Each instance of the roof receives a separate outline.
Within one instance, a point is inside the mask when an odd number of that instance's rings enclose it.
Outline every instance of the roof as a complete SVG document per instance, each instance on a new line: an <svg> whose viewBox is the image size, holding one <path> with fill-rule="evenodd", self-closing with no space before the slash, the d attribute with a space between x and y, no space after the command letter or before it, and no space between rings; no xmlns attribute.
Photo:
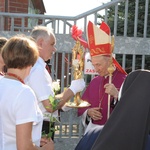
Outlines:
<svg viewBox="0 0 150 150"><path fill-rule="evenodd" d="M46 12L45 7L43 1L44 0L32 0L32 1L34 8L39 10L40 12L38 13L43 14Z"/></svg>

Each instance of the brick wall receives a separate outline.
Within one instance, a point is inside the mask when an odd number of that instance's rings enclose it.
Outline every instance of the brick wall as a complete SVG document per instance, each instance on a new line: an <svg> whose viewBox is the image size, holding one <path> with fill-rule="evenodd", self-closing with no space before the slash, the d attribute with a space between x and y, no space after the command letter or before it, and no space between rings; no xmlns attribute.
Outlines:
<svg viewBox="0 0 150 150"><path fill-rule="evenodd" d="M0 12L5 12L5 0L0 0Z"/></svg>
<svg viewBox="0 0 150 150"><path fill-rule="evenodd" d="M0 0L0 12L5 12L5 0ZM2 18L0 18L0 30L4 30L4 19Z"/></svg>
<svg viewBox="0 0 150 150"><path fill-rule="evenodd" d="M11 1L13 0L9 0L8 5L8 12L19 13L28 13L28 0L15 0Z"/></svg>
<svg viewBox="0 0 150 150"><path fill-rule="evenodd" d="M13 0L8 0L8 12L17 13L28 13L28 0L15 0L11 1ZM21 18L14 18L14 23L15 27L21 27L22 21L21 23ZM8 28L7 26L8 30L9 30L11 26L11 22L9 18L8 23ZM28 23L28 21L26 17L24 24L25 27L27 27ZM18 30L17 28L16 31Z"/></svg>
<svg viewBox="0 0 150 150"><path fill-rule="evenodd" d="M28 0L0 0L0 10L1 12L18 13L26 13L27 15L28 11ZM42 14L43 14L45 10L44 5L40 5L44 3L43 2L42 0L35 0L37 1L33 0L35 1L31 1L35 3L34 4L35 9L39 9L41 13ZM20 30L22 25L22 21L21 19L23 18L14 18L14 25L15 31L16 31ZM5 18L3 26L4 29L3 30L9 31L11 27L11 19L7 17L8 18ZM25 18L24 22L24 26L27 27L28 27L28 18ZM42 20L39 20L38 23L41 24L42 22ZM20 29L18 29L19 27Z"/></svg>

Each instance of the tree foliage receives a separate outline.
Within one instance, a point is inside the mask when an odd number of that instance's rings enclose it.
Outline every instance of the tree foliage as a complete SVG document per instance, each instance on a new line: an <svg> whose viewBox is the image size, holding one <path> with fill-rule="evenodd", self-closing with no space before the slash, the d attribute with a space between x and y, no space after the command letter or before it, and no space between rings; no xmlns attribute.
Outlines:
<svg viewBox="0 0 150 150"><path fill-rule="evenodd" d="M144 37L144 27L146 27L146 37L149 38L150 38L150 1L148 5L147 7L146 5L146 0L139 0L139 3L137 4L136 1L137 0L129 0L128 3L128 8L126 8L126 1L124 1L118 4L117 24L116 36L122 36L124 35L124 31L125 25L124 26L125 20L125 10L129 9L128 10L127 17L127 32L126 36L130 37L134 37L135 34L137 38L138 37ZM107 13L107 22L110 27L112 35L114 34L114 30L115 12L115 6L111 6L113 7L110 7ZM132 71L132 59L133 59L132 55L127 55L126 58L126 70L128 73ZM142 55L137 55L135 61L135 69L139 69L141 68L142 60ZM145 69L150 69L150 56L146 56L145 59ZM104 21L105 15L97 14L99 19L97 20L100 20ZM117 55L116 59L117 59L120 64L121 64L122 60L122 56L121 55ZM138 11L137 20L137 24L135 24L136 14L135 16L137 10ZM147 8L148 6L148 13L145 17L146 6ZM147 21L147 24L144 23ZM100 22L97 23L100 25ZM136 31L135 29L137 29L137 33ZM136 6L138 4L138 7ZM137 28L134 27L138 26L137 27ZM139 8L137 9L135 8Z"/></svg>
<svg viewBox="0 0 150 150"><path fill-rule="evenodd" d="M122 2L118 4L118 8L117 23L117 36L121 36L124 35L124 31L125 13L125 9L129 9L128 10L127 19L128 19L127 23L127 36L129 37L133 37L134 35L135 24L135 20L136 14L135 16L136 6L136 0L129 0L128 7L128 8L125 7L125 1ZM148 13L145 19L146 4L146 0L139 0L138 6L137 12L138 10L137 21L137 37L143 37L144 31L144 25L146 19L147 21L147 37L150 37L150 3L149 1L148 10L149 10ZM112 35L114 32L114 28L115 6L113 6L109 8L107 16L108 16L108 18L107 22L111 29ZM99 17L102 21L106 17L99 14L98 13L98 19ZM99 23L100 25L100 22Z"/></svg>

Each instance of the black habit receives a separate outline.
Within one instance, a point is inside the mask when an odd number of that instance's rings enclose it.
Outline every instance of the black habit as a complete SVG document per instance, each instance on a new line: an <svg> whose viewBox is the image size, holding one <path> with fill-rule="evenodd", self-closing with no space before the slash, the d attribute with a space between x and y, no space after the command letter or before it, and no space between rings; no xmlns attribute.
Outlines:
<svg viewBox="0 0 150 150"><path fill-rule="evenodd" d="M92 150L145 150L147 142L148 142L148 136L150 129L150 71L146 70L138 70L129 74L125 80L122 89L120 101L118 103L116 107L110 116L104 127L101 132L98 136L92 148Z"/></svg>

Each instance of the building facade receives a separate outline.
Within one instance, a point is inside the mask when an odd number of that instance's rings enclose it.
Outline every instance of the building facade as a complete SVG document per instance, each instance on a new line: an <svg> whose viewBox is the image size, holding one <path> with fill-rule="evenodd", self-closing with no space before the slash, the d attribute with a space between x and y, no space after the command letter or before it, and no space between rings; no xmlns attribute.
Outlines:
<svg viewBox="0 0 150 150"><path fill-rule="evenodd" d="M0 12L17 13L34 14L44 14L46 12L45 7L43 1L44 0L0 0ZM36 19L31 19L31 18L29 19L25 19L24 22L24 26L29 28L36 24L40 24L41 22L42 21L38 20L38 23ZM4 20L3 26L3 30L7 31L8 30L11 28L11 22L10 18L7 18L7 16ZM16 27L15 31L19 30L19 26L20 28L22 25L21 18L14 18L14 26ZM17 28L18 26L18 29Z"/></svg>

